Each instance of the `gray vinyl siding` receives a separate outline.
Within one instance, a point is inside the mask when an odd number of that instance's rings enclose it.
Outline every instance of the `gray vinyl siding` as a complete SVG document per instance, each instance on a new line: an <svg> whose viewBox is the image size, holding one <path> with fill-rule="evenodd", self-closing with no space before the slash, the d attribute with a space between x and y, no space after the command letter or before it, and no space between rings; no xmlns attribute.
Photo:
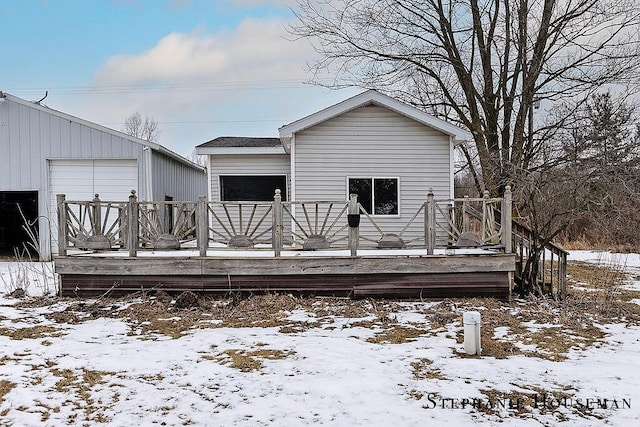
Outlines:
<svg viewBox="0 0 640 427"><path fill-rule="evenodd" d="M164 200L165 196L170 196L177 201L187 201L196 200L201 195L207 196L207 179L205 171L196 169L160 153L154 151L152 155L152 160L153 200Z"/></svg>
<svg viewBox="0 0 640 427"><path fill-rule="evenodd" d="M283 154L263 155L210 155L211 197L211 201L220 201L219 177L222 175L287 175L287 199L290 199L291 194L290 169L290 160L289 155Z"/></svg>
<svg viewBox="0 0 640 427"><path fill-rule="evenodd" d="M375 220L383 229L384 233L399 233L426 199L428 191L432 187L436 198L450 198L450 140L449 136L385 108L374 106L365 106L346 113L296 134L295 139L295 156L296 200L347 200L347 177L382 177L399 179L399 216L376 216ZM422 228L412 227L407 238L422 235ZM375 233L364 220L361 224L361 233Z"/></svg>

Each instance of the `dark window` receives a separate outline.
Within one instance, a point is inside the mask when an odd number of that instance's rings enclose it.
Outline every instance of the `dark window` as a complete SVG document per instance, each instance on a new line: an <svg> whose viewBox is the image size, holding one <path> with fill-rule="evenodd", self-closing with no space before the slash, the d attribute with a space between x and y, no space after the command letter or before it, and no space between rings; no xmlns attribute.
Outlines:
<svg viewBox="0 0 640 427"><path fill-rule="evenodd" d="M377 215L398 215L398 178L349 178L349 194L357 194L359 202L365 211Z"/></svg>
<svg viewBox="0 0 640 427"><path fill-rule="evenodd" d="M18 191L14 192L0 192L0 255L15 255L16 253L26 257L25 251L29 252L31 256L37 256L30 245L39 243L37 242L32 242L29 235L24 228L29 223L29 229L33 232L36 239L38 238L38 191Z"/></svg>
<svg viewBox="0 0 640 427"><path fill-rule="evenodd" d="M266 176L220 176L221 200L224 201L273 201L276 188L281 190L282 201L286 200L286 176L280 176L268 175Z"/></svg>

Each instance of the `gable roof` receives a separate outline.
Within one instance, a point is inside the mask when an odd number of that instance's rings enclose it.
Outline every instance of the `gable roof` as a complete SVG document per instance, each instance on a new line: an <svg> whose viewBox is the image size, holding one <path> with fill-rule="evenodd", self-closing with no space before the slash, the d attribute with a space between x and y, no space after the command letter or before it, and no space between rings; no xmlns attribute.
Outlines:
<svg viewBox="0 0 640 427"><path fill-rule="evenodd" d="M377 105L391 110L430 127L440 131L452 137L455 143L461 142L470 138L470 134L465 130L395 99L374 90L368 90L362 93L279 128L280 138L285 146L290 146L290 141L294 134L357 108L368 105Z"/></svg>
<svg viewBox="0 0 640 427"><path fill-rule="evenodd" d="M196 153L200 155L215 154L285 154L280 138L274 137L248 137L222 136L201 144L196 147Z"/></svg>
<svg viewBox="0 0 640 427"><path fill-rule="evenodd" d="M66 113L61 112L35 102L31 102L7 93L0 91L0 97L5 99L52 115L72 122L77 123L102 132L108 133L129 141L133 143L148 147L177 161L193 168L204 171L205 168L193 162L165 147L161 145L131 136L127 134L89 121Z"/></svg>

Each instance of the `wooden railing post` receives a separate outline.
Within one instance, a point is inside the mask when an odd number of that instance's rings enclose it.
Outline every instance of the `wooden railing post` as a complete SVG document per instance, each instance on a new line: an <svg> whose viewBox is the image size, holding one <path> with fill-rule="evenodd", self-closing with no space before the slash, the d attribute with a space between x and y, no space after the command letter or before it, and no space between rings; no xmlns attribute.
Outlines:
<svg viewBox="0 0 640 427"><path fill-rule="evenodd" d="M199 254L202 258L206 256L208 247L208 234L209 230L208 217L208 212L206 196L200 195L197 202L196 211L196 233L197 245L199 249Z"/></svg>
<svg viewBox="0 0 640 427"><path fill-rule="evenodd" d="M68 229L67 224L67 214L65 202L65 194L57 194L56 197L57 204L58 236L58 256L66 256L67 254L68 239L67 232Z"/></svg>
<svg viewBox="0 0 640 427"><path fill-rule="evenodd" d="M468 202L469 196L465 194L462 204L462 211L461 215L462 223L462 233L470 231L469 222L469 217L467 211ZM456 223L455 221L452 217L452 220L454 220L454 224ZM455 203L454 201L454 205L455 207Z"/></svg>
<svg viewBox="0 0 640 427"><path fill-rule="evenodd" d="M348 231L348 240L350 251L351 256L357 256L357 254L359 243L359 221L357 226L349 226ZM358 205L357 194L350 194L348 213L350 215L359 215L359 209Z"/></svg>
<svg viewBox="0 0 640 427"><path fill-rule="evenodd" d="M505 253L512 253L513 249L512 244L512 195L510 186L506 186L502 202L501 211L501 242L504 247Z"/></svg>
<svg viewBox="0 0 640 427"><path fill-rule="evenodd" d="M281 191L280 189L276 189L274 197L274 200L272 216L272 245L274 252L274 257L280 257L283 244L283 213Z"/></svg>
<svg viewBox="0 0 640 427"><path fill-rule="evenodd" d="M97 236L102 234L101 226L102 222L101 217L101 202L99 198L99 194L96 193L94 199L92 200L93 210L93 235Z"/></svg>
<svg viewBox="0 0 640 427"><path fill-rule="evenodd" d="M489 210L488 201L490 194L488 190L484 190L483 194L482 209L481 237L481 242L485 242L487 238L489 233L488 228L489 215L488 208Z"/></svg>
<svg viewBox="0 0 640 427"><path fill-rule="evenodd" d="M427 196L426 209L426 222L425 226L426 232L426 239L427 255L433 255L434 253L436 238L436 231L435 216L436 208L434 198L433 190L429 189Z"/></svg>
<svg viewBox="0 0 640 427"><path fill-rule="evenodd" d="M128 248L130 257L136 257L137 255L138 242L139 236L138 237L139 230L138 223L139 219L138 211L139 207L137 201L136 193L133 189L130 194L127 209L127 219L128 223L127 226Z"/></svg>

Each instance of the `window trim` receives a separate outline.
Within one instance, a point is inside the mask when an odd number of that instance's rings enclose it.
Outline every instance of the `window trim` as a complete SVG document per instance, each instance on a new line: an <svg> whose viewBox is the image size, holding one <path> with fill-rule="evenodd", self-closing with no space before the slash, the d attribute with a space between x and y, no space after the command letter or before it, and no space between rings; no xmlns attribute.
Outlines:
<svg viewBox="0 0 640 427"><path fill-rule="evenodd" d="M369 213L370 217L385 218L401 218L401 180L399 176L380 176L350 175L346 177L346 183L347 201L350 197L349 186L349 181L352 179L368 179L372 180L372 208L375 212L375 202L374 187L375 189L374 181L377 179L395 179L397 182L397 214L381 214Z"/></svg>
<svg viewBox="0 0 640 427"><path fill-rule="evenodd" d="M285 188L281 192L284 201L288 200L289 175L285 173L285 174L272 173L262 174L243 174L233 173L231 174L217 174L218 195L217 199L221 202L235 202L228 200L223 200L223 193L222 178L225 177L284 177L284 184ZM273 202L273 196L270 200L260 201L256 201L256 203L260 203Z"/></svg>

